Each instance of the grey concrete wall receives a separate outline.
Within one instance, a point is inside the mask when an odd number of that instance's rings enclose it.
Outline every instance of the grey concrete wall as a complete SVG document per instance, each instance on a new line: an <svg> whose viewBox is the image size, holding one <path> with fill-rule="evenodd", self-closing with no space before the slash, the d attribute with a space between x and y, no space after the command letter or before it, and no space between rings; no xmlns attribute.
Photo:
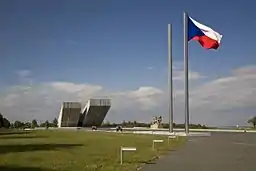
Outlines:
<svg viewBox="0 0 256 171"><path fill-rule="evenodd" d="M109 99L90 99L89 102L90 102L90 106L111 106L111 100Z"/></svg>
<svg viewBox="0 0 256 171"><path fill-rule="evenodd" d="M88 113L84 116L83 127L94 126L100 126L104 120L104 119L106 116L110 108L110 106L90 106L89 109Z"/></svg>
<svg viewBox="0 0 256 171"><path fill-rule="evenodd" d="M63 105L62 114L61 123L61 127L77 127L78 125L79 118L80 116L81 108L81 104L77 102L64 102Z"/></svg>

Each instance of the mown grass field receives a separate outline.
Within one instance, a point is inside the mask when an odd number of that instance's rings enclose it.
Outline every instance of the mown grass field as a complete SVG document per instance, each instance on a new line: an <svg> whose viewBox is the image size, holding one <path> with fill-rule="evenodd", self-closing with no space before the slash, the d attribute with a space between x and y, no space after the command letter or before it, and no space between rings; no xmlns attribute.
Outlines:
<svg viewBox="0 0 256 171"><path fill-rule="evenodd" d="M168 146L167 136L151 135L140 135L116 133L107 133L95 131L94 132L79 130L80 131L68 130L63 131L57 130L45 130L46 131L16 132L10 132L0 133L0 171L52 171L56 170L61 171L123 171L131 171L148 162L152 162L151 160L156 157L162 155L170 149L175 148L184 143L184 139L181 138L171 141L170 146ZM120 165L120 146L137 147L137 152L128 152L124 154L124 161L123 165ZM152 139L163 139L165 143L157 144L157 150L152 150Z"/></svg>

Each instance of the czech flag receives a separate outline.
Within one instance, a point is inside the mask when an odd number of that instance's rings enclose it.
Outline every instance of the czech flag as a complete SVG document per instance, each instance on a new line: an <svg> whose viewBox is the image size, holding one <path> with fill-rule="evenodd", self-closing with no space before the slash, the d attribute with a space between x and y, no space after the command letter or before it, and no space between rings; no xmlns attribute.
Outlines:
<svg viewBox="0 0 256 171"><path fill-rule="evenodd" d="M203 48L208 49L218 49L219 46L221 41L222 35L215 31L209 27L202 24L196 21L190 17L188 17L188 41L192 40L196 40L201 44Z"/></svg>

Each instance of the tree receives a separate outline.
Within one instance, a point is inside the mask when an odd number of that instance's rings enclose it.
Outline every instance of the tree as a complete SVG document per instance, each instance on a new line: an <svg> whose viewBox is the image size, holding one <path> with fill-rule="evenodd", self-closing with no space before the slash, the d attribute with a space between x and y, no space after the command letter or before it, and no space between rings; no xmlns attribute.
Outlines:
<svg viewBox="0 0 256 171"><path fill-rule="evenodd" d="M36 120L34 120L36 119L32 120L31 125L32 128L38 127L38 124Z"/></svg>
<svg viewBox="0 0 256 171"><path fill-rule="evenodd" d="M108 121L105 122L101 125L104 127L110 127L111 125L112 124Z"/></svg>
<svg viewBox="0 0 256 171"><path fill-rule="evenodd" d="M49 122L50 121L46 120L45 125L46 129L50 128L49 127Z"/></svg>
<svg viewBox="0 0 256 171"><path fill-rule="evenodd" d="M23 125L23 123L19 121L15 121L14 124L14 128L21 128Z"/></svg>
<svg viewBox="0 0 256 171"><path fill-rule="evenodd" d="M14 126L14 123L10 123L10 128L12 129L16 128Z"/></svg>
<svg viewBox="0 0 256 171"><path fill-rule="evenodd" d="M133 121L133 126L137 126L137 121Z"/></svg>
<svg viewBox="0 0 256 171"><path fill-rule="evenodd" d="M3 126L2 127L6 128L10 128L10 124L11 125L9 120L5 118L2 119Z"/></svg>
<svg viewBox="0 0 256 171"><path fill-rule="evenodd" d="M58 126L58 122L57 118L54 118L52 125L53 127L57 127Z"/></svg>
<svg viewBox="0 0 256 171"><path fill-rule="evenodd" d="M3 116L0 112L0 128L3 127Z"/></svg>
<svg viewBox="0 0 256 171"><path fill-rule="evenodd" d="M124 128L127 124L125 120L121 123L121 124Z"/></svg>
<svg viewBox="0 0 256 171"><path fill-rule="evenodd" d="M10 123L8 119L4 117L3 116L0 112L0 128L9 128L10 127Z"/></svg>
<svg viewBox="0 0 256 171"><path fill-rule="evenodd" d="M252 124L255 129L256 125L256 116L254 116L254 117L248 120L248 123Z"/></svg>

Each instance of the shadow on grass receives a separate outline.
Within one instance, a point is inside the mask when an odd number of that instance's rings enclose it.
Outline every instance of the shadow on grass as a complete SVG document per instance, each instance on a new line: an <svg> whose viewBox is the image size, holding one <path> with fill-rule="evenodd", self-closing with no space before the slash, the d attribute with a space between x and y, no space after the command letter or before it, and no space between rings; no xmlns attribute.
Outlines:
<svg viewBox="0 0 256 171"><path fill-rule="evenodd" d="M0 170L3 171L52 171L54 170L44 168L34 167L28 167L14 166L0 166Z"/></svg>
<svg viewBox="0 0 256 171"><path fill-rule="evenodd" d="M166 151L171 152L177 151L177 149L169 149Z"/></svg>
<svg viewBox="0 0 256 171"><path fill-rule="evenodd" d="M30 131L12 131L8 130L4 131L1 130L0 132L0 136L3 135L14 135L17 134L15 135L28 134L32 132Z"/></svg>
<svg viewBox="0 0 256 171"><path fill-rule="evenodd" d="M2 136L1 135L0 140L5 139L26 139L41 138L46 138L49 136L28 136L30 135L26 136L23 135L19 136Z"/></svg>
<svg viewBox="0 0 256 171"><path fill-rule="evenodd" d="M24 145L0 145L0 154L14 153L19 152L36 151L49 151L62 149L66 149L75 147L80 146L84 146L81 144L26 144Z"/></svg>
<svg viewBox="0 0 256 171"><path fill-rule="evenodd" d="M132 164L136 163L143 164L156 164L156 162L154 161L148 161L144 160L146 161L125 161L125 163Z"/></svg>
<svg viewBox="0 0 256 171"><path fill-rule="evenodd" d="M141 161L138 163L147 164L156 164L156 162L154 161Z"/></svg>
<svg viewBox="0 0 256 171"><path fill-rule="evenodd" d="M154 157L154 158L147 160L140 160L136 162L132 161L127 161L127 163L132 164L136 163L145 164L156 164L156 162L158 158L159 157Z"/></svg>

